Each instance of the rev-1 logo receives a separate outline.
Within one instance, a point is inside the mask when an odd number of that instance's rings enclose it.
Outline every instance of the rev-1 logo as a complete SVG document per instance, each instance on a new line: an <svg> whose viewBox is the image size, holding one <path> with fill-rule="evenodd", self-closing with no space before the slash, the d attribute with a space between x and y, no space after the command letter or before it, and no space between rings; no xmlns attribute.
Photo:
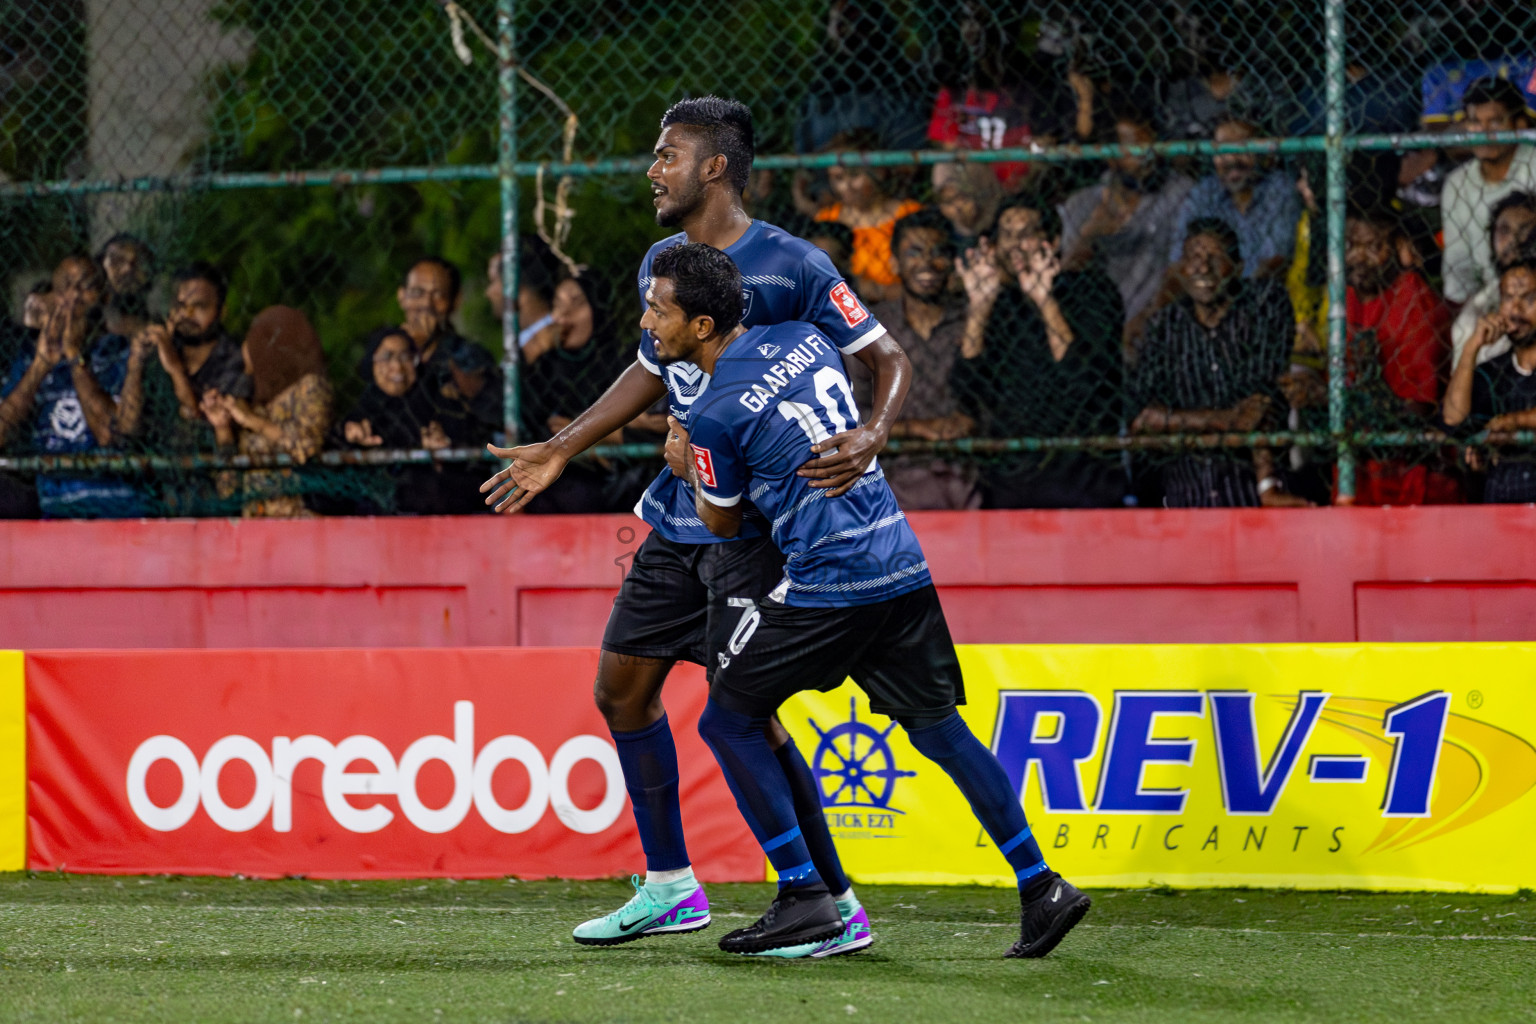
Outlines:
<svg viewBox="0 0 1536 1024"><path fill-rule="evenodd" d="M1028 691L1002 693L993 749L1021 794L1032 766L1037 770L1045 810L1050 813L1181 814L1189 789L1147 787L1142 779L1147 764L1193 764L1196 739L1152 737L1158 717L1210 718L1224 809L1231 815L1268 815L1275 809L1321 719L1332 695L1311 690L1297 693L1288 723L1272 750L1261 752L1254 713L1255 694L1244 691L1117 691L1103 745L1103 758L1092 805L1086 798L1079 766L1099 754L1103 710L1095 696L1079 691ZM1450 694L1435 691L1386 709L1379 720L1382 736L1392 742L1392 756L1383 791L1383 818L1427 818L1449 716ZM1314 754L1308 759L1307 774L1312 782L1366 783L1372 757L1359 754Z"/></svg>

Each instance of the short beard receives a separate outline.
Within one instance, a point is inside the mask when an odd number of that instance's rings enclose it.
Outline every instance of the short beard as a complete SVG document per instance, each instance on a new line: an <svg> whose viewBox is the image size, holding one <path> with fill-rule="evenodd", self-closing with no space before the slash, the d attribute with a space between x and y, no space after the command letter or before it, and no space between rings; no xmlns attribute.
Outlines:
<svg viewBox="0 0 1536 1024"><path fill-rule="evenodd" d="M672 209L668 211L657 209L656 220L658 226L670 228L679 226L703 204L705 197L705 187L695 180L690 185L687 191L682 193L668 192L669 196L679 196Z"/></svg>
<svg viewBox="0 0 1536 1024"><path fill-rule="evenodd" d="M1390 268L1373 268L1358 275L1353 280L1346 272L1346 284L1355 290L1358 295L1367 298L1375 298L1388 290L1396 279Z"/></svg>
<svg viewBox="0 0 1536 1024"><path fill-rule="evenodd" d="M903 281L903 295L917 302L932 306L943 305L945 300L945 288L941 287L931 295L925 295L907 287Z"/></svg>
<svg viewBox="0 0 1536 1024"><path fill-rule="evenodd" d="M208 330L199 335L192 335L185 333L178 327L174 333L175 339L181 347L205 344L215 341L223 332L223 326L221 321L216 321Z"/></svg>
<svg viewBox="0 0 1536 1024"><path fill-rule="evenodd" d="M1522 338L1517 338L1513 335L1508 335L1510 342L1514 349L1521 351L1525 351L1536 345L1536 329L1532 329Z"/></svg>

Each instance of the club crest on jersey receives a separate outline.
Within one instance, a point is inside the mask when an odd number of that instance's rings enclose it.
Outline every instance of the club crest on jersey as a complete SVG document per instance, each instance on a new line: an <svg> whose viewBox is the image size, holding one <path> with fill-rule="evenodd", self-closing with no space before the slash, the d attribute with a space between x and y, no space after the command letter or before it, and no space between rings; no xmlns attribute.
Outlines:
<svg viewBox="0 0 1536 1024"><path fill-rule="evenodd" d="M777 355L781 348L780 346L770 343L766 343L758 346L759 353L766 358L772 358Z"/></svg>
<svg viewBox="0 0 1536 1024"><path fill-rule="evenodd" d="M743 289L742 322L747 321L753 302L754 293L754 289Z"/></svg>
<svg viewBox="0 0 1536 1024"><path fill-rule="evenodd" d="M688 406L694 403L707 387L709 379L708 375L699 367L688 363L671 363L666 366L669 386L673 396L681 405Z"/></svg>
<svg viewBox="0 0 1536 1024"><path fill-rule="evenodd" d="M869 318L869 314L845 282L840 282L830 291L830 297L837 307L840 313L849 327L855 327Z"/></svg>
<svg viewBox="0 0 1536 1024"><path fill-rule="evenodd" d="M717 487L717 479L713 470L711 453L708 449L695 445L689 444L692 451L695 468L699 481L708 487Z"/></svg>

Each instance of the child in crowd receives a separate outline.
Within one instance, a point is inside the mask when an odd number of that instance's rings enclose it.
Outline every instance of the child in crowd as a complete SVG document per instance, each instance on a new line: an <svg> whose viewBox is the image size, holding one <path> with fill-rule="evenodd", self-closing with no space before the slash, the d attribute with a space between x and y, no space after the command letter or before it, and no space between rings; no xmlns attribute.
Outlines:
<svg viewBox="0 0 1536 1024"><path fill-rule="evenodd" d="M819 222L832 222L846 226L853 235L853 247L849 262L854 288L866 302L873 303L898 298L901 293L900 281L894 270L891 253L891 240L896 220L920 209L921 203L898 197L897 180L888 168L856 166L832 166L826 174L834 202L816 210L803 191L803 179L796 180L796 206ZM867 151L878 147L871 132L860 130L839 135L828 144L824 151Z"/></svg>

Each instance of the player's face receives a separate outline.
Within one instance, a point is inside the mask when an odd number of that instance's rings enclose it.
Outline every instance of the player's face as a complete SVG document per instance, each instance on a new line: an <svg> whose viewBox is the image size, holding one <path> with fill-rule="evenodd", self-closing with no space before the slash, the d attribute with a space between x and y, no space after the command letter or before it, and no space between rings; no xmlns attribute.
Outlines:
<svg viewBox="0 0 1536 1024"><path fill-rule="evenodd" d="M1503 212L1494 226L1492 242L1496 264L1501 264L1511 260L1519 248L1536 233L1536 211L1523 207L1512 207Z"/></svg>
<svg viewBox="0 0 1536 1024"><path fill-rule="evenodd" d="M705 186L700 179L701 163L698 152L698 141L686 126L668 125L661 133L654 149L656 158L648 172L658 226L675 227L702 204L705 198Z"/></svg>
<svg viewBox="0 0 1536 1024"><path fill-rule="evenodd" d="M701 347L697 329L700 318L690 321L675 300L675 290L672 280L656 277L645 295L647 306L641 320L641 328L650 332L655 340L655 353L658 364L665 365L682 361L693 361Z"/></svg>
<svg viewBox="0 0 1536 1024"><path fill-rule="evenodd" d="M210 339L219 322L221 312L217 290L212 283L199 279L194 279L179 283L168 317L174 332L183 342L196 343Z"/></svg>
<svg viewBox="0 0 1536 1024"><path fill-rule="evenodd" d="M1218 238L1205 234L1191 236L1185 243L1180 266L1180 274L1186 291L1198 305L1212 305L1225 294L1237 270L1224 245Z"/></svg>
<svg viewBox="0 0 1536 1024"><path fill-rule="evenodd" d="M1501 303L1500 311L1506 322L1508 336L1515 347L1524 349L1536 343L1536 275L1527 269L1521 268L1504 274L1500 282Z"/></svg>
<svg viewBox="0 0 1536 1024"><path fill-rule="evenodd" d="M927 300L937 299L944 292L953 268L954 246L945 233L934 228L918 228L904 231L895 252L897 272L907 293L917 298Z"/></svg>

